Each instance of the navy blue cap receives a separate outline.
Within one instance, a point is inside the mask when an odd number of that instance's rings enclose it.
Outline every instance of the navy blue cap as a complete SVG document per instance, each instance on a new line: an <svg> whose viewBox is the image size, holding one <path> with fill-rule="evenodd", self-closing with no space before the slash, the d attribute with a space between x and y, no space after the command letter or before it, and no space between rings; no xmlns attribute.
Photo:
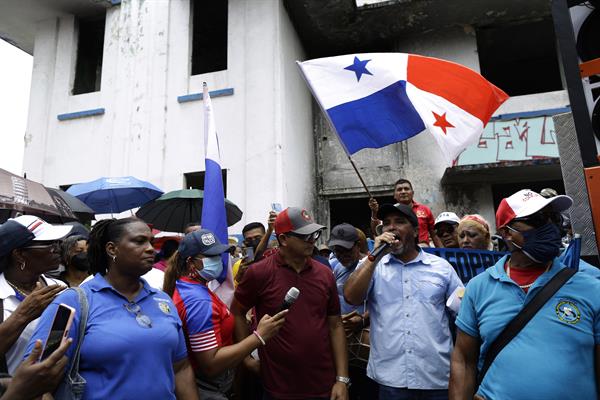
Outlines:
<svg viewBox="0 0 600 400"><path fill-rule="evenodd" d="M382 220L387 215L391 213L399 213L405 216L415 228L418 226L418 220L416 215L410 206L400 203L395 204L384 204L379 207L377 215L378 219Z"/></svg>
<svg viewBox="0 0 600 400"><path fill-rule="evenodd" d="M11 219L6 221L4 224L0 225L0 257L3 257L7 255L13 250L21 247L32 241L35 237L34 233L28 229L28 228L16 221Z"/></svg>
<svg viewBox="0 0 600 400"><path fill-rule="evenodd" d="M222 244L212 231L205 229L200 229L184 236L184 237L179 245L178 251L181 256L185 258L195 256L200 254L206 256L214 256L219 255L230 250L233 246Z"/></svg>

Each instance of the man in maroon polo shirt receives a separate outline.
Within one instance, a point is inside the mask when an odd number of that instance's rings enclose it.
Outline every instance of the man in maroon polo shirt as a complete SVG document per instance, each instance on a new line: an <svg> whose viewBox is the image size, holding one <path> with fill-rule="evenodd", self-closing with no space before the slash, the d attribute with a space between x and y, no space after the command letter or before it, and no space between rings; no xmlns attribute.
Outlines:
<svg viewBox="0 0 600 400"><path fill-rule="evenodd" d="M291 207L279 213L275 221L275 230L280 246L277 253L258 262L248 269L236 290L231 310L235 318L235 339L239 341L250 334L245 317L248 310L254 307L258 321L265 314L273 315L279 311L285 296L291 287L296 287L300 293L286 317L286 322L277 335L259 350L261 376L266 393L265 399L333 399L348 400L348 373L346 339L340 315L340 305L334 278L330 269L311 258L315 241L325 227L314 223L306 211L299 208Z"/></svg>
<svg viewBox="0 0 600 400"><path fill-rule="evenodd" d="M419 203L414 200L414 190L410 181L401 177L394 185L394 198L396 202L410 206L417 217L418 221L418 237L419 245L423 247L430 247L430 238L433 242L435 247L444 247L441 241L436 235L434 229L434 218L430 208L423 204ZM376 227L382 222L377 217L378 208L379 208L376 198L369 198L369 205L372 211L371 222L371 230L375 236Z"/></svg>

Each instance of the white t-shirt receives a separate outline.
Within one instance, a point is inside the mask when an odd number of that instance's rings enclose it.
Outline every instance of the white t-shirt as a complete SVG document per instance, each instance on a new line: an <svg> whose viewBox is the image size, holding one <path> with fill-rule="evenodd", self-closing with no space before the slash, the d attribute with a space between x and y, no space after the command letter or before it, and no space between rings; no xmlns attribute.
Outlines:
<svg viewBox="0 0 600 400"><path fill-rule="evenodd" d="M6 354L6 360L8 369L8 373L12 375L22 361L27 346L38 323L38 318L28 324L22 332L20 336ZM20 305L21 301L17 299L15 290L7 283L3 273L0 273L0 298L3 302L4 313L3 314L3 321L6 321L15 310ZM64 282L42 275L42 277L48 285L59 284L57 285L66 286Z"/></svg>

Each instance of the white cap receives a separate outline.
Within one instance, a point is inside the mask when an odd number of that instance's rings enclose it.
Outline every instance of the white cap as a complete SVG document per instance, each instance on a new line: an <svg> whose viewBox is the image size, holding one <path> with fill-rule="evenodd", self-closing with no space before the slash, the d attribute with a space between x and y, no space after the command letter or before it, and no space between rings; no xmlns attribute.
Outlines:
<svg viewBox="0 0 600 400"><path fill-rule="evenodd" d="M541 210L547 206L551 206L555 212L560 212L570 208L573 202L569 196L561 195L549 198L546 198L539 194L529 189L523 189L506 198L502 199L496 212L496 224L499 229L506 225L515 218L520 218L529 216Z"/></svg>
<svg viewBox="0 0 600 400"><path fill-rule="evenodd" d="M73 226L65 225L51 225L37 216L29 215L24 215L11 219L22 225L33 233L35 237L32 241L52 241L61 239L67 235L71 230Z"/></svg>
<svg viewBox="0 0 600 400"><path fill-rule="evenodd" d="M460 219L455 213L451 212L443 212L438 215L436 219L435 218L434 226L442 222L454 224L458 224L460 223Z"/></svg>

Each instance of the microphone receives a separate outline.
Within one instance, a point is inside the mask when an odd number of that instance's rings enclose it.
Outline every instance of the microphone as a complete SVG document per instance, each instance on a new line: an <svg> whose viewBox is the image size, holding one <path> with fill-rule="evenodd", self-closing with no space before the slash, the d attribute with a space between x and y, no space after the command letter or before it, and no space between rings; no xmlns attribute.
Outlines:
<svg viewBox="0 0 600 400"><path fill-rule="evenodd" d="M287 293L286 294L283 302L278 312L289 309L299 296L300 292L296 287L291 287Z"/></svg>
<svg viewBox="0 0 600 400"><path fill-rule="evenodd" d="M378 259L388 248L391 244L387 242L383 242L380 246L374 249L368 256L368 260L372 262ZM395 234L395 239L399 240L400 238L396 235Z"/></svg>

